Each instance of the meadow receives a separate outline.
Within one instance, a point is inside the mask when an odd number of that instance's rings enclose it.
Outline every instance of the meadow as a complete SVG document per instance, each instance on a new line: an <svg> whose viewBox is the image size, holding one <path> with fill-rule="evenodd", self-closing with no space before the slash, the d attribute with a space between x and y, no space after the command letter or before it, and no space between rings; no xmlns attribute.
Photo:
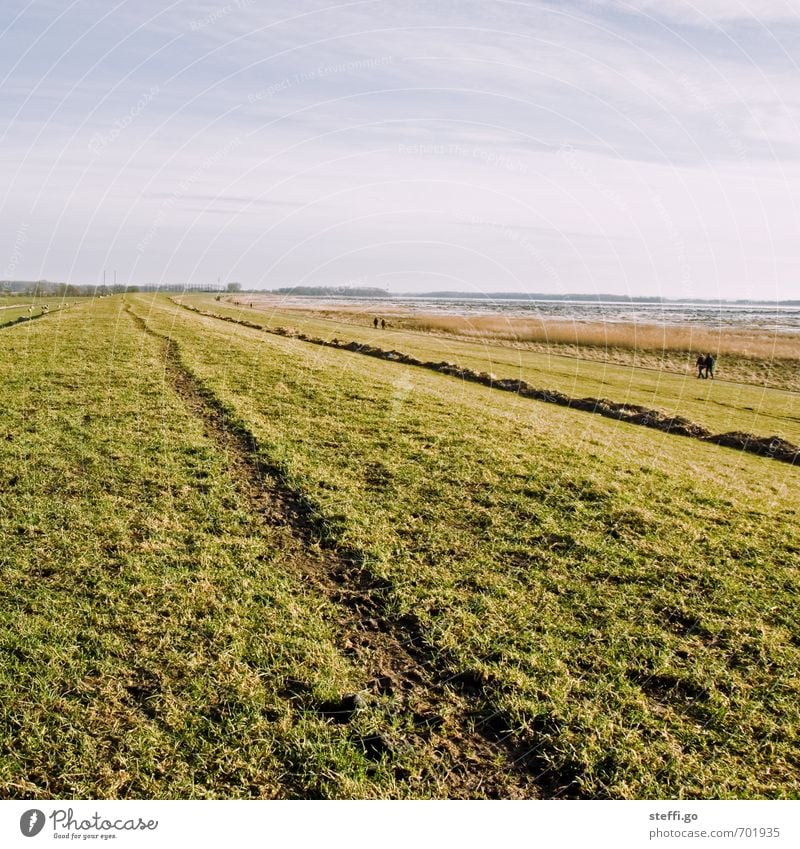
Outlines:
<svg viewBox="0 0 800 849"><path fill-rule="evenodd" d="M800 793L800 633L797 622L800 492L797 466L540 402L410 366L381 361L191 312L165 296L132 295L105 299L0 330L0 371L5 396L0 429L0 565L4 574L0 612L0 794L9 797L633 798L797 798ZM616 400L643 398L717 427L798 436L796 397L791 393L582 361L394 329L383 346L456 361L595 396L600 385ZM289 323L310 333L376 340L373 329L313 317L246 310L248 320L271 330ZM185 303L235 318L243 308L194 297Z"/></svg>
<svg viewBox="0 0 800 849"><path fill-rule="evenodd" d="M795 334L736 328L709 328L694 326L640 324L629 322L569 322L554 320L532 320L481 315L473 317L428 315L417 317L400 316L394 321L398 326L479 339L502 340L584 348L689 354L700 351L711 351L717 356L726 358L739 357L764 360L799 360L800 344Z"/></svg>
<svg viewBox="0 0 800 849"><path fill-rule="evenodd" d="M0 328L39 317L51 311L66 308L68 305L62 298L3 297L0 301ZM73 298L70 303L76 303L77 299Z"/></svg>
<svg viewBox="0 0 800 849"><path fill-rule="evenodd" d="M608 398L614 401L656 409L669 416L680 416L719 433L741 431L763 436L776 435L800 445L800 396L795 391L743 382L741 372L730 373L730 365L725 358L719 361L715 381L697 379L693 361L679 373L657 367L605 362L572 354L512 348L487 339L480 342L391 327L383 330L373 328L370 316L363 316L360 323L316 315L307 311L283 311L270 304L251 308L207 295L178 297L178 302L193 308L262 326L267 330L288 327L326 340L337 339L375 345L411 354L424 360L447 361L501 378L521 379L536 387L563 392L572 397ZM760 360L751 362L749 368L754 372L764 368ZM799 367L786 382L791 384L800 374Z"/></svg>
<svg viewBox="0 0 800 849"><path fill-rule="evenodd" d="M389 305L385 313L390 328L485 344L494 350L500 346L554 356L683 374L692 373L698 353L712 352L722 362L728 378L762 386L798 390L800 386L800 335L790 332L738 327L711 328L700 325L665 325L625 322L564 321L553 319L531 319L493 315L466 315L430 314ZM226 306L247 307L251 304L259 311L335 322L342 326L370 327L373 317L372 310L382 308L374 303L364 307L317 305L304 308L298 299L287 301L274 297L256 296L228 296L223 299Z"/></svg>

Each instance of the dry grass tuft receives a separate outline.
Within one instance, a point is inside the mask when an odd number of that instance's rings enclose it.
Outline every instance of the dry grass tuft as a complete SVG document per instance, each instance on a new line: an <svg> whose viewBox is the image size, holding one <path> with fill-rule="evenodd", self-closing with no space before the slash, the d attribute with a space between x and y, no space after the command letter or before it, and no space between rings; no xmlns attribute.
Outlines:
<svg viewBox="0 0 800 849"><path fill-rule="evenodd" d="M399 325L411 329L475 338L616 349L647 351L691 352L710 351L719 355L744 357L761 360L800 359L800 334L779 333L766 330L716 329L688 325L674 326L630 323L574 322L533 320L495 316L444 316L425 315L403 317L394 321Z"/></svg>

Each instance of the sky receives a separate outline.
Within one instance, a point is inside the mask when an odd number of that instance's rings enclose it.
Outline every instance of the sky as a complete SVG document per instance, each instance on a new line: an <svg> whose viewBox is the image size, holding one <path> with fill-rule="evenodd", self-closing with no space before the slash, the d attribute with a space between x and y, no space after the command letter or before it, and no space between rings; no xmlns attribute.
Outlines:
<svg viewBox="0 0 800 849"><path fill-rule="evenodd" d="M800 298L800 4L794 0L367 0L339 3L318 0L235 0L171 3L167 0L3 0L0 15L0 279L100 283L104 278L130 284L240 282L247 288L311 285L379 286L398 293L443 290L482 292L606 293L687 298Z"/></svg>

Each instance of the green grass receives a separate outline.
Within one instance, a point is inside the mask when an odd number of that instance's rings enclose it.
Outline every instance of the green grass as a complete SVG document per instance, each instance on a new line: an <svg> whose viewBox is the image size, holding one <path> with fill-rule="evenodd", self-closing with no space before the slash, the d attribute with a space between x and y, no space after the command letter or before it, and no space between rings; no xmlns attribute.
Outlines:
<svg viewBox="0 0 800 849"><path fill-rule="evenodd" d="M518 398L416 369L310 345L190 314L163 301L138 298L134 306L155 328L177 340L184 363L256 434L264 453L317 508L331 543L360 552L372 572L389 582L395 616L417 615L429 650L443 669L477 691L485 715L537 751L535 763L584 795L615 797L797 797L800 641L796 623L798 532L797 470L771 461Z"/></svg>
<svg viewBox="0 0 800 849"><path fill-rule="evenodd" d="M726 380L726 360L718 362L718 380L698 380L692 368L689 374L675 374L665 370L640 368L508 347L494 342L470 342L449 337L401 330L376 331L370 327L292 312L284 313L250 309L216 301L210 295L182 296L180 302L218 314L246 320L270 328L286 326L326 339L354 340L404 352L425 360L454 362L460 366L493 373L500 378L524 379L534 387L560 391L574 397L607 398L615 402L635 404L658 409L670 415L679 415L719 433L734 431L750 432L760 436L777 435L800 445L800 395L794 392Z"/></svg>
<svg viewBox="0 0 800 849"><path fill-rule="evenodd" d="M313 709L313 703L359 690L365 675L342 654L331 603L296 578L278 534L257 521L234 484L225 460L177 395L165 383L160 345L137 329L116 298L4 331L0 343L0 370L4 399L0 431L0 570L0 657L0 793L4 797L196 797L375 796L442 793L435 780L422 777L398 787L393 765L373 764L354 741L357 732L392 720L372 707L349 729L330 724ZM280 694L287 678L311 683L310 703L298 704ZM421 769L411 756L403 763L410 773Z"/></svg>
<svg viewBox="0 0 800 849"><path fill-rule="evenodd" d="M476 763L459 735L478 724L507 739L534 783L510 776L528 794L625 798L797 798L800 793L800 634L797 623L800 492L797 469L780 463L526 399L426 371L283 338L187 312L164 298L140 295L126 300L152 331L172 338L180 365L236 427L255 435L261 458L307 506L318 542L292 543L285 527L264 522L224 443L175 389L164 344L136 324L119 297L90 303L0 332L0 373L5 397L0 419L0 657L0 794L6 797L415 797L481 795L480 785L466 785L453 765ZM410 714L416 696L368 691L374 671L389 662L354 624L355 612L301 570L302 559L342 552L383 590L385 620L398 631L415 622L422 667L440 676L439 730L423 735ZM321 716L320 703L364 690L368 703L348 724ZM372 757L360 741L374 733L394 742L387 754ZM299 697L286 682L298 682L309 691Z"/></svg>
<svg viewBox="0 0 800 849"><path fill-rule="evenodd" d="M38 318L44 313L43 307L47 306L48 310L52 312L64 308L64 302L59 298L19 299L14 298L8 300L0 298L0 327L9 326L29 318ZM72 299L71 303L75 303L77 299Z"/></svg>

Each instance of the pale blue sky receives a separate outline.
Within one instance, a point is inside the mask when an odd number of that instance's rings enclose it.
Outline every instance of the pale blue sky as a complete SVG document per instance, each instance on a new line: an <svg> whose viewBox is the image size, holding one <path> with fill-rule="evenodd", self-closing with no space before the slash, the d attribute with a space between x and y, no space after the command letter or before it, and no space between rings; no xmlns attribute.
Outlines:
<svg viewBox="0 0 800 849"><path fill-rule="evenodd" d="M239 0L201 2L5 0L0 8L0 278L98 282L105 267L123 283L237 281L258 288L300 283L370 284L402 291L445 288L480 291L609 292L682 297L800 297L800 4L786 0L575 0L564 2L263 2Z"/></svg>

